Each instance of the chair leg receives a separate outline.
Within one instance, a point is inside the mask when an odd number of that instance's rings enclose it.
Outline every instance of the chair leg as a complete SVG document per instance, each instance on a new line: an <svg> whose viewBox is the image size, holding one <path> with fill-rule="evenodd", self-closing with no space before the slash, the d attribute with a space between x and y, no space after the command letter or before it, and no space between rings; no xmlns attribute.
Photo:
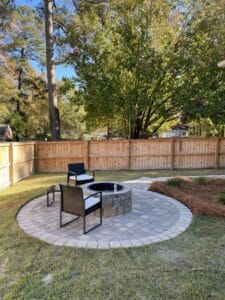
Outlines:
<svg viewBox="0 0 225 300"><path fill-rule="evenodd" d="M92 227L86 231L86 227L84 226L86 226L85 219L85 215L84 218L84 224L83 222L84 229L83 233L85 234L93 230L94 229L95 229L101 225L102 223L102 206L100 209L100 223Z"/></svg>
<svg viewBox="0 0 225 300"><path fill-rule="evenodd" d="M62 210L60 210L60 227L63 227L73 222L74 221L78 220L79 218L79 216L63 224L62 219Z"/></svg>
<svg viewBox="0 0 225 300"><path fill-rule="evenodd" d="M102 224L102 206L100 209L100 224Z"/></svg>
<svg viewBox="0 0 225 300"><path fill-rule="evenodd" d="M100 226L101 226L101 223L98 224L92 227L83 233L86 234Z"/></svg>
<svg viewBox="0 0 225 300"><path fill-rule="evenodd" d="M48 190L47 195L47 206L48 208L51 204L52 206L52 204L55 200L54 191L53 192L49 192ZM52 194L51 193L53 194L52 199L52 201L50 201L51 199L50 198L52 197L48 196Z"/></svg>
<svg viewBox="0 0 225 300"><path fill-rule="evenodd" d="M86 225L85 220L86 222L85 217L85 216L84 214L83 221L83 234L86 234Z"/></svg>
<svg viewBox="0 0 225 300"><path fill-rule="evenodd" d="M49 207L49 192L47 190L47 207Z"/></svg>
<svg viewBox="0 0 225 300"><path fill-rule="evenodd" d="M60 227L64 226L62 224L62 210L60 208Z"/></svg>

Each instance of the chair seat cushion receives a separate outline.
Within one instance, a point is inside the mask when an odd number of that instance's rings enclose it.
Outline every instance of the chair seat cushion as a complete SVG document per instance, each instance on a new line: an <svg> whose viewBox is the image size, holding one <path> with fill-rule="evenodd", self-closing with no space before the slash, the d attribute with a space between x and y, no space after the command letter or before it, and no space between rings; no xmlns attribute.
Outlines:
<svg viewBox="0 0 225 300"><path fill-rule="evenodd" d="M94 179L92 178L94 177L88 174L80 174L82 175L77 175L77 181L90 180ZM76 179L75 176L71 176L70 178L71 180L75 180Z"/></svg>
<svg viewBox="0 0 225 300"><path fill-rule="evenodd" d="M87 209L91 207L100 202L100 199L98 198L91 197L85 200L85 209Z"/></svg>

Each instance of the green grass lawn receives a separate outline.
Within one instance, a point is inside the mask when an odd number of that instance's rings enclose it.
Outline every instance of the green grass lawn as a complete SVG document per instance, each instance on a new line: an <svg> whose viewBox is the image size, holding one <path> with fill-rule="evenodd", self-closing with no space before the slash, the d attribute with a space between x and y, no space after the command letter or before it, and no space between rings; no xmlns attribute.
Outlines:
<svg viewBox="0 0 225 300"><path fill-rule="evenodd" d="M26 201L44 192L49 185L60 182L65 182L66 174L39 174L30 177L18 183L14 187L3 189L0 193L0 299L121 299L225 299L225 219L205 216L195 216L191 225L188 230L177 237L168 241L137 248L104 250L82 249L52 246L28 236L18 227L15 217L18 210ZM110 180L121 181L146 176L156 177L161 176L225 174L225 170L175 171L154 171L100 171L96 173L96 180Z"/></svg>

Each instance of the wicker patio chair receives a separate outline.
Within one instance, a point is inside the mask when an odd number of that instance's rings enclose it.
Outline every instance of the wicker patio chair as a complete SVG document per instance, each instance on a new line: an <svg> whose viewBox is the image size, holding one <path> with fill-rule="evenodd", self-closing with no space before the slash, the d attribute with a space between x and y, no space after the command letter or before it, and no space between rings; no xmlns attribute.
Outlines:
<svg viewBox="0 0 225 300"><path fill-rule="evenodd" d="M70 183L70 181L74 181L74 184L75 186L80 185L94 181L94 177L95 175L93 170L92 173L93 174L87 174L84 166L84 163L71 163L73 164L68 164L67 183L68 186Z"/></svg>
<svg viewBox="0 0 225 300"><path fill-rule="evenodd" d="M55 200L55 193L57 192L61 192L60 187L59 185L54 185L50 186L47 190L47 207L49 207ZM52 194L52 201L50 201L50 194Z"/></svg>
<svg viewBox="0 0 225 300"><path fill-rule="evenodd" d="M85 198L83 196L83 192L82 188L63 185L60 184L61 194L60 217L60 227L62 227L76 220L80 217L83 217L83 233L85 234L101 225L102 223L102 194L103 193L99 192L92 194ZM98 224L86 231L86 216L95 211L99 209L100 211L100 223ZM63 217L62 212L72 214L77 216L77 218L75 218L63 224ZM95 196L99 195L99 197Z"/></svg>

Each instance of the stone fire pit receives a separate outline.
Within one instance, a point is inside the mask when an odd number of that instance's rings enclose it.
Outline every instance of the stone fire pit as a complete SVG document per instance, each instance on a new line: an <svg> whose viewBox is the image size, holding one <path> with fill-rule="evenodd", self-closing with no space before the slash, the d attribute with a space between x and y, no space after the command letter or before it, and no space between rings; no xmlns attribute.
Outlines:
<svg viewBox="0 0 225 300"><path fill-rule="evenodd" d="M97 192L101 191L102 193L103 212L103 216L107 217L110 216L122 215L127 213L131 211L132 209L132 193L131 188L128 187L121 184L110 182L94 182L94 183L87 184L85 188L88 193L93 192Z"/></svg>

